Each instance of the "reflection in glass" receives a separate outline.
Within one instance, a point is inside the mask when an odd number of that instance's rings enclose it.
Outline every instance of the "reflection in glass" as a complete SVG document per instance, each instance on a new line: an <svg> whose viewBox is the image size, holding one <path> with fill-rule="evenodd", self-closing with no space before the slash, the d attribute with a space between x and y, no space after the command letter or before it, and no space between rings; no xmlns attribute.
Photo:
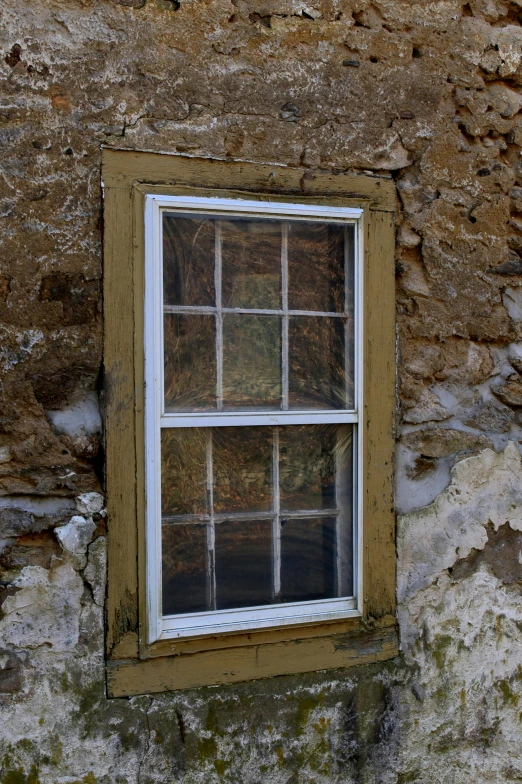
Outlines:
<svg viewBox="0 0 522 784"><path fill-rule="evenodd" d="M175 525L163 525L162 530L162 581L163 615L169 615L193 612L200 612L209 609L207 602L207 578L206 561L207 539L206 526L195 524L190 525L179 524Z"/></svg>
<svg viewBox="0 0 522 784"><path fill-rule="evenodd" d="M336 529L335 518L282 519L281 542L281 601L286 602L309 601L337 597L336 582Z"/></svg>
<svg viewBox="0 0 522 784"><path fill-rule="evenodd" d="M345 268L344 225L306 222L288 222L288 267L289 283L288 300L290 310L309 310L323 312L345 312ZM349 263L353 265L353 257Z"/></svg>
<svg viewBox="0 0 522 784"><path fill-rule="evenodd" d="M346 399L344 331L345 320L340 318L318 317L290 317L289 322L289 408L344 408Z"/></svg>
<svg viewBox="0 0 522 784"><path fill-rule="evenodd" d="M207 439L206 430L198 428L189 428L175 429L162 429L161 436L161 460L162 466L161 483L162 517L184 514L203 514L207 512L207 493L206 480L207 472L206 459Z"/></svg>
<svg viewBox="0 0 522 784"><path fill-rule="evenodd" d="M216 394L215 325L214 316L208 315L164 314L164 374L165 406L166 410L193 411L215 408Z"/></svg>
<svg viewBox="0 0 522 784"><path fill-rule="evenodd" d="M164 301L165 305L200 306L213 306L215 302L214 285L215 249L215 220L211 218L191 217L169 214L163 216L163 273Z"/></svg>
<svg viewBox="0 0 522 784"><path fill-rule="evenodd" d="M281 399L281 319L276 316L262 316L226 314L223 319L223 403L225 410L254 408L258 410L279 408Z"/></svg>
<svg viewBox="0 0 522 784"><path fill-rule="evenodd" d="M277 221L244 219L221 221L222 251L222 307L233 308L280 309L281 239L281 223Z"/></svg>
<svg viewBox="0 0 522 784"><path fill-rule="evenodd" d="M282 512L291 510L336 509L335 485L336 467L336 425L317 425L313 426L293 426L281 428L279 437L280 453L280 504Z"/></svg>
<svg viewBox="0 0 522 784"><path fill-rule="evenodd" d="M271 521L229 521L215 524L215 552L217 609L224 609L262 605L271 603L272 593L272 548L271 537L272 525Z"/></svg>
<svg viewBox="0 0 522 784"><path fill-rule="evenodd" d="M272 480L271 453L272 447L271 428L257 427L243 428L226 427L213 429L214 513L269 511L272 506Z"/></svg>
<svg viewBox="0 0 522 784"><path fill-rule="evenodd" d="M201 611L210 599L215 578L218 609L347 596L353 595L353 425L321 425L300 426L264 427L173 428L162 430L163 585L165 605L171 613ZM200 515L207 523L198 524L198 518L171 520L177 515ZM280 549L272 537L278 532L277 517L280 521ZM213 540L215 544L207 556L207 548ZM273 464L275 454L279 454L278 466ZM281 590L276 596L279 574ZM280 563L275 555L281 549Z"/></svg>

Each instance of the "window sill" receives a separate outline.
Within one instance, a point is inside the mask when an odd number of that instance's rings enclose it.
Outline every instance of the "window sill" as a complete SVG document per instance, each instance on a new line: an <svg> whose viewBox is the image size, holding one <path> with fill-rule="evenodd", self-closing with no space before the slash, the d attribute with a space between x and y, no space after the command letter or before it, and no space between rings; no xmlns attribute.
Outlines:
<svg viewBox="0 0 522 784"><path fill-rule="evenodd" d="M308 628L309 637L305 637L302 628L293 639L282 639L285 630L213 639L213 649L201 650L202 640L198 645L195 641L181 654L178 645L157 642L157 652L163 651L165 655L158 655L148 659L127 659L108 661L107 666L107 688L109 697L128 697L146 693L154 693L238 682L381 662L395 657L398 653L398 639L395 625L370 630L362 628L361 621L347 622Z"/></svg>

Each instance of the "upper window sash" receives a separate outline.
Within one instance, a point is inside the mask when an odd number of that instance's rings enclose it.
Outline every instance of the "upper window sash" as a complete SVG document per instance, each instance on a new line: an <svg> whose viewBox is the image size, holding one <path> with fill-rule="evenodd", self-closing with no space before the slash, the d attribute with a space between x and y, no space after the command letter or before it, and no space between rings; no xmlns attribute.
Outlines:
<svg viewBox="0 0 522 784"><path fill-rule="evenodd" d="M255 201L250 200L156 195L148 195L145 200L145 254L146 258L145 305L145 350L148 420L151 414L162 428L229 426L248 425L294 425L310 423L357 423L360 408L362 375L362 350L360 338L362 305L362 224L363 210L359 208ZM225 219L233 217L253 218L257 217L313 221L324 221L354 225L354 373L355 379L353 409L304 409L260 411L251 410L237 411L201 411L195 412L165 411L163 345L163 312L202 312L208 309L203 307L164 306L163 297L162 252L162 218L164 211L174 211L188 214L200 213ZM234 308L220 308L225 312L241 313L245 310L250 313L252 309ZM274 314L289 314L288 303L283 302L281 310L274 311ZM258 311L270 316L270 310ZM209 312L215 312L217 308L208 308ZM294 316L299 311L290 311Z"/></svg>

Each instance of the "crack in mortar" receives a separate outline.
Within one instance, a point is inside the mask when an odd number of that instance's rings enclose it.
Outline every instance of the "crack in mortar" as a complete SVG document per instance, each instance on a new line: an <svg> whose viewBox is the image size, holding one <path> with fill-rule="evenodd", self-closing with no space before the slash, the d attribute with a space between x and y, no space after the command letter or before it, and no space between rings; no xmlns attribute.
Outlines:
<svg viewBox="0 0 522 784"><path fill-rule="evenodd" d="M148 755L150 751L151 745L151 731L149 715L151 710L153 706L154 701L152 697L148 697L149 703L144 716L147 729L147 739L145 748L143 754L138 762L138 766L136 784L141 784L142 769Z"/></svg>

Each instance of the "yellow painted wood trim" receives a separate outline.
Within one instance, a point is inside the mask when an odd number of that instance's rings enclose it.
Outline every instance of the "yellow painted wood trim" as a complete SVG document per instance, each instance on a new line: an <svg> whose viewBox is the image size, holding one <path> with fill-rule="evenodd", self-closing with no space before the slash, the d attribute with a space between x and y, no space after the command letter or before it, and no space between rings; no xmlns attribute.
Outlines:
<svg viewBox="0 0 522 784"><path fill-rule="evenodd" d="M283 675L341 668L387 660L397 655L398 649L397 637L394 629L372 631L357 635L349 634L299 641L277 643L199 653L191 656L168 657L143 661L130 660L109 662L107 667L108 697L126 697L146 693L151 693L238 682Z"/></svg>
<svg viewBox="0 0 522 784"><path fill-rule="evenodd" d="M362 634L395 635L395 524L392 489L393 483L395 356L394 296L394 224L390 207L396 203L393 182L360 175L322 175L305 178L301 169L104 150L103 158L105 190L105 226L104 249L105 279L105 345L107 457L107 486L109 517L108 626L107 630L108 673L120 695L125 693L124 680L134 671L131 661L148 673L146 665L161 662L160 671L170 673L163 688L147 675L142 677L143 691L203 685L358 664L372 659L356 645ZM147 646L137 638L145 631L144 554L143 313L144 250L143 241L143 197L146 192L228 195L247 195L253 198L362 206L365 212L366 242L365 271L364 377L366 405L363 415L364 529L364 615L373 632L362 632L359 620L158 643ZM211 669L205 663L224 651L238 663L233 675ZM343 635L353 641L350 656L325 655ZM331 177L345 177L344 184L356 182L357 190L346 196L337 179L335 188ZM394 644L379 646L378 661L396 655ZM281 654L295 649L307 652L306 664ZM262 650L267 669L252 665L252 655L258 658ZM168 184L151 185L151 179ZM271 176L277 170L280 180ZM182 182L192 176L191 184ZM244 672L238 665L245 661Z"/></svg>
<svg viewBox="0 0 522 784"><path fill-rule="evenodd" d="M137 553L135 473L136 468L135 451L134 352L134 312L132 267L133 259L133 214L130 190L108 189L104 198L104 367L107 498L108 522L108 587L107 610L107 653L126 635L137 631L137 586L136 557Z"/></svg>
<svg viewBox="0 0 522 784"><path fill-rule="evenodd" d="M396 207L395 187L392 179L351 172L325 172L306 168L200 158L166 154L104 149L102 157L102 180L105 187L124 188L140 183L163 185L177 185L205 188L219 188L224 186L239 191L260 191L274 199L276 194L292 193L304 196L342 196L348 198L366 198L370 200L371 208L393 212Z"/></svg>
<svg viewBox="0 0 522 784"><path fill-rule="evenodd" d="M395 336L395 266L394 261L395 231L393 214L373 211L370 215L366 244L364 314L365 327L364 344L364 382L363 443L364 447L363 550L363 586L364 602L363 613L366 619L395 614L396 574L394 491L394 431L396 363Z"/></svg>

